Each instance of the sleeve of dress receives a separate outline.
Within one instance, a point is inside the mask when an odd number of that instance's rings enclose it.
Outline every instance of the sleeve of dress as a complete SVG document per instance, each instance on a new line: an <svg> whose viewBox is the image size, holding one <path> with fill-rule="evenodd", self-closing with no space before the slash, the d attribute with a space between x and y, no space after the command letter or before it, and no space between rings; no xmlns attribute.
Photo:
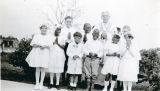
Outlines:
<svg viewBox="0 0 160 91"><path fill-rule="evenodd" d="M32 47L35 43L36 44L38 45L38 41L37 43L38 39L37 36L39 35L34 35L34 36L30 44Z"/></svg>
<svg viewBox="0 0 160 91"><path fill-rule="evenodd" d="M73 46L71 42L68 46L67 50L67 54L69 57L73 57L74 55Z"/></svg>
<svg viewBox="0 0 160 91"><path fill-rule="evenodd" d="M68 33L63 29L62 28L60 35L59 35L61 43L66 43L68 38L67 39L67 35Z"/></svg>
<svg viewBox="0 0 160 91"><path fill-rule="evenodd" d="M80 52L78 56L81 58L82 58L83 54L83 44L81 44L80 47Z"/></svg>
<svg viewBox="0 0 160 91"><path fill-rule="evenodd" d="M99 47L98 45L99 48L98 57L102 57L103 55L103 47L101 42L99 42Z"/></svg>
<svg viewBox="0 0 160 91"><path fill-rule="evenodd" d="M49 47L53 46L53 44L55 41L55 36L53 35L49 35L48 43L49 41L48 45Z"/></svg>
<svg viewBox="0 0 160 91"><path fill-rule="evenodd" d="M132 50L133 54L135 59L135 61L137 68L137 73L139 73L139 62L141 59L139 47L134 43L136 42L131 43L133 44L132 47L133 45Z"/></svg>
<svg viewBox="0 0 160 91"><path fill-rule="evenodd" d="M65 45L66 41L64 37L62 36L64 35L60 35L58 38L58 43L61 45Z"/></svg>

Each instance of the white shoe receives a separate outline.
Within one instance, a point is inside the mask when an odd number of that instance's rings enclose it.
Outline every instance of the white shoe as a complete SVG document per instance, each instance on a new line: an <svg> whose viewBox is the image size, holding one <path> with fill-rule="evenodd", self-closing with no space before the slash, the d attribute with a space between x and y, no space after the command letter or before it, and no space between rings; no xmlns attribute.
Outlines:
<svg viewBox="0 0 160 91"><path fill-rule="evenodd" d="M107 88L105 86L102 91L107 91Z"/></svg>
<svg viewBox="0 0 160 91"><path fill-rule="evenodd" d="M36 84L34 88L36 90L40 89L39 88L39 84Z"/></svg>
<svg viewBox="0 0 160 91"><path fill-rule="evenodd" d="M77 85L78 84L73 84L73 87L76 87Z"/></svg>
<svg viewBox="0 0 160 91"><path fill-rule="evenodd" d="M43 89L43 85L39 85L39 88L40 90Z"/></svg>

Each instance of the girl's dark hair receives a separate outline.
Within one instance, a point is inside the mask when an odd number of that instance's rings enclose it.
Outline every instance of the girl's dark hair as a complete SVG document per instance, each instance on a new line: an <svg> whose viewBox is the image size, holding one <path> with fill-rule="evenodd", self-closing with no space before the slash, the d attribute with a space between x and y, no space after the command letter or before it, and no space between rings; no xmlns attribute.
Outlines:
<svg viewBox="0 0 160 91"><path fill-rule="evenodd" d="M43 27L47 27L48 29L47 25L41 25L40 28L41 30Z"/></svg>
<svg viewBox="0 0 160 91"><path fill-rule="evenodd" d="M58 26L55 30L54 35L57 36L59 36L55 33L58 31L61 31L61 28L59 27Z"/></svg>
<svg viewBox="0 0 160 91"><path fill-rule="evenodd" d="M128 34L128 38L129 38L133 39L134 37L130 34Z"/></svg>
<svg viewBox="0 0 160 91"><path fill-rule="evenodd" d="M76 37L77 36L81 38L82 38L82 34L79 32L75 32L73 36Z"/></svg>
<svg viewBox="0 0 160 91"><path fill-rule="evenodd" d="M69 19L73 19L72 20L74 19L70 16L66 16L65 19L65 20Z"/></svg>
<svg viewBox="0 0 160 91"><path fill-rule="evenodd" d="M120 39L120 36L116 34L114 34L113 37L117 39Z"/></svg>

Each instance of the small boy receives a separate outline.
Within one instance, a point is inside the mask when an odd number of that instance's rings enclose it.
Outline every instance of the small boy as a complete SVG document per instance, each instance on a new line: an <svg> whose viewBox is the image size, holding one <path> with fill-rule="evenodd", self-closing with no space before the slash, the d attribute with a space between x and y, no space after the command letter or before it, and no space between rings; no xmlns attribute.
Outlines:
<svg viewBox="0 0 160 91"><path fill-rule="evenodd" d="M80 32L75 32L73 36L74 36L74 42L70 43L68 46L67 50L67 54L69 57L68 64L68 68L67 73L70 74L70 89L73 90L71 89L76 89L78 80L78 75L81 75L82 73L82 64L83 48L83 44L81 43L82 35Z"/></svg>
<svg viewBox="0 0 160 91"><path fill-rule="evenodd" d="M90 81L94 80L93 81L93 85L94 83L94 82L97 78L99 66L100 60L103 54L102 49L102 45L100 41L99 40L99 30L97 29L95 29L92 34L93 38L93 40L89 41L88 41L84 44L84 48L83 48L85 59L83 67L83 69L85 76L86 80L88 80L88 84L86 85L89 85Z"/></svg>

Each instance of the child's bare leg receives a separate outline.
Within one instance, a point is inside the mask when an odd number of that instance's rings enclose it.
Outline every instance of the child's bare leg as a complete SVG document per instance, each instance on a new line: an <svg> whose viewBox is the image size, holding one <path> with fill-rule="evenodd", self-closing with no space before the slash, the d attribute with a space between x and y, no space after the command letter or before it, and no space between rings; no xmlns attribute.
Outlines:
<svg viewBox="0 0 160 91"><path fill-rule="evenodd" d="M124 91L127 91L127 83L129 82L123 81L123 87Z"/></svg>
<svg viewBox="0 0 160 91"><path fill-rule="evenodd" d="M77 85L78 80L78 76L76 75L75 74L74 81L74 87L78 86Z"/></svg>
<svg viewBox="0 0 160 91"><path fill-rule="evenodd" d="M40 72L40 68L38 67L37 66L35 74L36 78L36 85L39 84Z"/></svg>
<svg viewBox="0 0 160 91"><path fill-rule="evenodd" d="M41 68L41 78L40 85L40 89L43 89L43 85L45 74L45 69L43 68Z"/></svg>
<svg viewBox="0 0 160 91"><path fill-rule="evenodd" d="M50 73L50 84L53 84L53 79L54 73Z"/></svg>
<svg viewBox="0 0 160 91"><path fill-rule="evenodd" d="M39 84L40 72L40 68L38 67L37 66L35 74L36 80L36 82L35 89L39 89Z"/></svg>
<svg viewBox="0 0 160 91"><path fill-rule="evenodd" d="M132 82L128 82L128 91L131 91L132 89Z"/></svg>
<svg viewBox="0 0 160 91"><path fill-rule="evenodd" d="M70 77L70 86L73 86L73 81L74 79L72 74Z"/></svg>
<svg viewBox="0 0 160 91"><path fill-rule="evenodd" d="M56 73L56 85L59 85L60 76L61 74L60 73Z"/></svg>

